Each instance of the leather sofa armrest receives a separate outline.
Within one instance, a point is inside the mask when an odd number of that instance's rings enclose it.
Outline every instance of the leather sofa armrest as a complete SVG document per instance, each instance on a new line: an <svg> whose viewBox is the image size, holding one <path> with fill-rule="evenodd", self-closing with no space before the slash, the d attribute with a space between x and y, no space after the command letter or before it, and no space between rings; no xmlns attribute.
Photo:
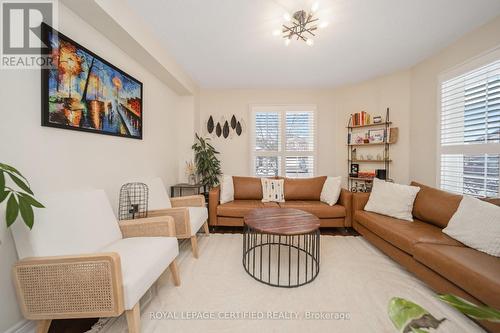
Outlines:
<svg viewBox="0 0 500 333"><path fill-rule="evenodd" d="M219 205L220 195L220 186L219 186L212 188L209 193L209 224L212 225L217 225L217 206Z"/></svg>
<svg viewBox="0 0 500 333"><path fill-rule="evenodd" d="M353 194L352 209L352 213L354 216L354 212L358 210L364 210L364 208L369 199L370 193L362 193L358 192Z"/></svg>
<svg viewBox="0 0 500 333"><path fill-rule="evenodd" d="M346 211L346 215L344 225L346 227L351 227L352 225L352 200L353 194L349 191L345 189L341 189L341 191L338 203L344 207Z"/></svg>
<svg viewBox="0 0 500 333"><path fill-rule="evenodd" d="M75 318L110 317L118 316L124 311L121 264L119 254L110 252L106 253L26 258L19 261L12 267L12 273L20 307L25 318L32 320Z"/></svg>

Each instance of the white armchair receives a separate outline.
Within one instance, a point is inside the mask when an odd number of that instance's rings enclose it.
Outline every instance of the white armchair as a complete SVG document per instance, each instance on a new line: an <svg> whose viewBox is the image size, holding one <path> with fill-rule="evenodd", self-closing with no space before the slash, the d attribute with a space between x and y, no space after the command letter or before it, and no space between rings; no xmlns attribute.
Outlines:
<svg viewBox="0 0 500 333"><path fill-rule="evenodd" d="M21 310L27 319L38 321L37 333L47 333L52 319L104 317L119 316L125 311L130 333L140 332L140 317L139 300L169 266L175 283L179 285L180 281L175 259L178 254L178 243L175 237L175 226L172 217L165 216L117 222L105 193L101 190L54 194L40 198L47 208L36 211L36 223L30 232L23 223L16 223L11 227L20 261L13 266L13 277Z"/></svg>
<svg viewBox="0 0 500 333"><path fill-rule="evenodd" d="M169 198L163 182L160 178L156 178L149 180L139 180L148 186L148 217L171 216L175 220L176 234L178 239L185 239L190 238L192 249L192 253L196 259L199 255L197 237L197 233L203 226L205 234L209 235L208 218L208 210L205 204L205 199L203 195L198 195Z"/></svg>

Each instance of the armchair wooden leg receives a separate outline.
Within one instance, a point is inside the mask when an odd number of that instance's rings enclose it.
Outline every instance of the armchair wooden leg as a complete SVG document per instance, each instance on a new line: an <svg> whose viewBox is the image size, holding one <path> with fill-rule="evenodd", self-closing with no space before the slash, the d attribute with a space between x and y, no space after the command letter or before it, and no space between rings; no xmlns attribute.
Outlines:
<svg viewBox="0 0 500 333"><path fill-rule="evenodd" d="M204 231L206 235L207 233L207 236L210 232L209 233L209 228L208 221L204 221L206 222L203 224Z"/></svg>
<svg viewBox="0 0 500 333"><path fill-rule="evenodd" d="M130 310L125 310L128 327L128 332L131 333L140 333L140 306L139 302Z"/></svg>
<svg viewBox="0 0 500 333"><path fill-rule="evenodd" d="M181 282L178 267L175 259L170 263L169 267L171 271L173 277L174 285L176 286L180 286Z"/></svg>
<svg viewBox="0 0 500 333"><path fill-rule="evenodd" d="M192 236L191 238L192 252L194 257L197 258L199 257L198 246L196 235Z"/></svg>
<svg viewBox="0 0 500 333"><path fill-rule="evenodd" d="M49 320L41 320L37 321L36 333L47 333L49 330L51 323L52 320L48 319Z"/></svg>

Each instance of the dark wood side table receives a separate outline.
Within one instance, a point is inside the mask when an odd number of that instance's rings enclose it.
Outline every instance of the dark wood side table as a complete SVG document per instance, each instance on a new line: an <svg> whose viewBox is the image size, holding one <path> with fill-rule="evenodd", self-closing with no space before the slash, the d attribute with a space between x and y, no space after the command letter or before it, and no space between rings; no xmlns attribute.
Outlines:
<svg viewBox="0 0 500 333"><path fill-rule="evenodd" d="M317 277L320 267L320 223L317 217L309 213L297 209L279 208L260 208L250 211L244 218L245 227L243 238L243 256L242 260L244 268L249 275L258 281L271 286L291 288L300 286L310 283Z"/></svg>
<svg viewBox="0 0 500 333"><path fill-rule="evenodd" d="M187 190L187 189L195 191L195 194L203 194L207 191L205 185L201 184L196 184L180 183L175 185L171 186L171 197L175 197L176 191L177 190L179 194L179 196L183 196L183 190Z"/></svg>

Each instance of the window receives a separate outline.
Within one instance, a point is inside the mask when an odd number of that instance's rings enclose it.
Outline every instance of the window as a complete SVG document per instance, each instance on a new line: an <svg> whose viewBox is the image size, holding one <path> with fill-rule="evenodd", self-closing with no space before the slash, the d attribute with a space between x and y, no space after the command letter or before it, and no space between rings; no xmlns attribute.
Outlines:
<svg viewBox="0 0 500 333"><path fill-rule="evenodd" d="M478 66L473 70L466 71L462 70L462 74L447 78L441 81L440 148L440 184L441 188L448 191L482 197L499 196L500 160L500 60L490 62L486 65ZM495 58L500 59L500 54Z"/></svg>
<svg viewBox="0 0 500 333"><path fill-rule="evenodd" d="M262 177L284 175L288 177L307 177L314 176L315 172L315 107L309 106L275 106L257 106L252 108L253 133L252 146L253 155L252 160L252 169L255 176Z"/></svg>

